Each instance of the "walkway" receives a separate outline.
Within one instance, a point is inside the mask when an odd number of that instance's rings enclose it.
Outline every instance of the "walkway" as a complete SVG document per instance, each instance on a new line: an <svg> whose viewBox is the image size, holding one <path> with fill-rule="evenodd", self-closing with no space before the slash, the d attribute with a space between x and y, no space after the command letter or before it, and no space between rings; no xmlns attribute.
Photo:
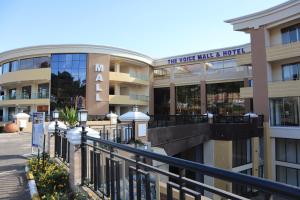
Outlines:
<svg viewBox="0 0 300 200"><path fill-rule="evenodd" d="M1 184L0 191L0 200L27 200L31 199L27 184L24 167L27 160L23 155L31 153L31 134L25 133L20 134L0 134L0 186Z"/></svg>

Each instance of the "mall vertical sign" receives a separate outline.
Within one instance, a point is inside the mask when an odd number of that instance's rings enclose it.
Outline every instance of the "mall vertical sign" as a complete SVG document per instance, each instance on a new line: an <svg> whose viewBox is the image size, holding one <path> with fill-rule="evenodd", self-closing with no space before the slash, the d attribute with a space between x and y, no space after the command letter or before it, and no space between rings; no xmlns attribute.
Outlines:
<svg viewBox="0 0 300 200"><path fill-rule="evenodd" d="M88 111L89 115L106 115L109 111L109 76L110 56L101 54L89 54L88 57L87 79L86 90L86 108Z"/></svg>
<svg viewBox="0 0 300 200"><path fill-rule="evenodd" d="M95 64L95 72L97 73L96 80L96 101L99 102L102 100L101 97L101 93L102 91L101 86L101 82L103 82L102 71L103 73L104 66L101 64Z"/></svg>

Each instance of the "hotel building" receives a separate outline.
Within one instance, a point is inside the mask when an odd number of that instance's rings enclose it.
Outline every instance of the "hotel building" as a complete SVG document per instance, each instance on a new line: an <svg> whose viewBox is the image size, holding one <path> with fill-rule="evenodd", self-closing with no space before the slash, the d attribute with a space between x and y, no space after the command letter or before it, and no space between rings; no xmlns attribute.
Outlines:
<svg viewBox="0 0 300 200"><path fill-rule="evenodd" d="M202 153L201 162L243 173L264 177L293 185L300 186L300 130L299 126L300 86L300 1L292 0L261 12L225 21L233 25L234 30L249 33L252 42L243 45L168 57L159 59L155 59L139 53L118 48L94 45L53 45L29 47L4 52L0 54L0 64L1 68L0 85L1 89L0 116L3 122L11 120L13 114L19 111L30 113L37 111L42 111L48 113L55 109L70 105L85 106L90 115L103 115L111 111L122 114L130 110L133 105L138 105L141 111L157 115L194 115L208 112L219 115L242 115L249 112L253 112L264 115L264 130L263 137L252 137L241 140L222 140L212 139L201 145ZM228 189L223 183L214 183L222 187Z"/></svg>

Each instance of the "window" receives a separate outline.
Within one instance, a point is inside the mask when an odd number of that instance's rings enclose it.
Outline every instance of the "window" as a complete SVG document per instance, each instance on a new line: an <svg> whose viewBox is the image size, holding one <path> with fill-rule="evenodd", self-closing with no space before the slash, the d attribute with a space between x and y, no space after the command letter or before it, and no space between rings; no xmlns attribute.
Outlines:
<svg viewBox="0 0 300 200"><path fill-rule="evenodd" d="M282 36L282 43L285 44L291 43L294 42L300 41L300 24L295 24L297 25L290 26L281 30Z"/></svg>
<svg viewBox="0 0 300 200"><path fill-rule="evenodd" d="M192 85L188 86L180 86L176 87L176 114L201 114L201 106L200 89L200 85Z"/></svg>
<svg viewBox="0 0 300 200"><path fill-rule="evenodd" d="M22 98L25 99L30 99L31 97L31 86L25 86L23 87L22 88Z"/></svg>
<svg viewBox="0 0 300 200"><path fill-rule="evenodd" d="M20 60L20 70L31 69L33 68L33 59L31 58L27 59L24 59Z"/></svg>
<svg viewBox="0 0 300 200"><path fill-rule="evenodd" d="M295 63L293 64L287 64L282 66L282 78L284 81L289 80L299 80L300 70L300 63Z"/></svg>
<svg viewBox="0 0 300 200"><path fill-rule="evenodd" d="M276 165L276 181L284 183L295 186L299 187L300 185L300 170L298 169L282 166Z"/></svg>
<svg viewBox="0 0 300 200"><path fill-rule="evenodd" d="M2 65L2 73L4 74L9 72L10 70L10 64L8 63L6 63Z"/></svg>
<svg viewBox="0 0 300 200"><path fill-rule="evenodd" d="M233 162L232 160L233 167L236 167L251 163L252 161L252 153L251 140L249 139L245 139L243 140L236 140L232 141L233 154Z"/></svg>
<svg viewBox="0 0 300 200"><path fill-rule="evenodd" d="M276 160L278 161L287 162L291 163L300 164L300 140L296 139L291 139L277 138L275 139L276 151Z"/></svg>
<svg viewBox="0 0 300 200"><path fill-rule="evenodd" d="M39 84L38 87L38 98L49 98L49 84L47 83L43 84Z"/></svg>
<svg viewBox="0 0 300 200"><path fill-rule="evenodd" d="M16 89L15 88L13 89L9 89L9 99L16 99Z"/></svg>
<svg viewBox="0 0 300 200"><path fill-rule="evenodd" d="M19 61L13 61L9 64L11 64L11 68L10 71L13 72L20 70L19 69Z"/></svg>
<svg viewBox="0 0 300 200"><path fill-rule="evenodd" d="M216 114L227 115L225 114L234 115L239 115L244 113L245 111L245 103L244 99L240 98L240 88L244 86L244 82L227 82L229 83L224 83L208 84L206 85L207 97L206 95L207 101L207 110L212 113Z"/></svg>
<svg viewBox="0 0 300 200"><path fill-rule="evenodd" d="M270 101L270 116L271 126L299 126L299 97L285 97L283 98L271 98Z"/></svg>
<svg viewBox="0 0 300 200"><path fill-rule="evenodd" d="M157 115L169 115L170 113L170 89L169 87L167 88L154 88L154 114Z"/></svg>
<svg viewBox="0 0 300 200"><path fill-rule="evenodd" d="M34 57L36 58L32 58L24 59L20 60L20 70L29 69L46 68L48 68L50 66L49 61L49 57Z"/></svg>
<svg viewBox="0 0 300 200"><path fill-rule="evenodd" d="M51 110L57 108L61 108L67 106L75 106L75 103L79 107L82 105L78 105L84 103L84 99L86 95L86 76L87 58L87 54L52 54L51 57Z"/></svg>

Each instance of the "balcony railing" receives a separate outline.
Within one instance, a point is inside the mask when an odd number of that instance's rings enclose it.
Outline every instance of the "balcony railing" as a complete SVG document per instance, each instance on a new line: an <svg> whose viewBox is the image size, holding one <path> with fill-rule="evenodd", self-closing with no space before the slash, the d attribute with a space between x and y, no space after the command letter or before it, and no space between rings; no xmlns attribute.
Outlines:
<svg viewBox="0 0 300 200"><path fill-rule="evenodd" d="M10 100L27 99L45 99L49 98L49 93L45 93L34 92L30 93L22 93L18 94L6 95L1 96L1 100Z"/></svg>
<svg viewBox="0 0 300 200"><path fill-rule="evenodd" d="M140 79L146 81L150 80L149 79L148 75L143 74L141 73L129 72L129 76L135 78Z"/></svg>
<svg viewBox="0 0 300 200"><path fill-rule="evenodd" d="M129 94L130 99L144 101L149 101L149 96L143 95Z"/></svg>
<svg viewBox="0 0 300 200"><path fill-rule="evenodd" d="M279 197L282 199L300 199L300 189L292 186L256 177L230 171L186 160L154 153L148 150L143 150L126 145L117 143L110 141L89 136L82 132L81 154L82 184L88 187L103 199L144 199L148 200L153 199L195 199L200 200L203 196L207 196L207 199L220 199L222 198L240 200L253 199L275 199ZM192 172L200 176L205 176L213 178L223 181L229 191L207 184L197 178L193 179L188 176ZM229 188L231 184L238 184L252 189L236 194L232 193ZM168 170L171 166L176 168L179 173L175 173ZM166 168L160 166L167 166Z"/></svg>

